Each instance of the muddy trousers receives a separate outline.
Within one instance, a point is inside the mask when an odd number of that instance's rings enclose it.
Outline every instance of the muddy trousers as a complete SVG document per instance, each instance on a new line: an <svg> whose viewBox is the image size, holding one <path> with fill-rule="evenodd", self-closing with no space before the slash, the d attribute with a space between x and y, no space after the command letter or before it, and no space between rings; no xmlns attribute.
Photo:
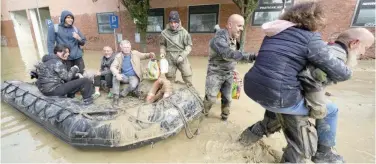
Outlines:
<svg viewBox="0 0 376 164"><path fill-rule="evenodd" d="M131 92L135 91L137 88L140 81L138 77L136 76L125 76L123 73L122 75L122 80L118 80L115 75L114 77L113 75L113 92L114 96L119 96L119 94L124 97L128 95ZM129 84L129 86L122 91L120 93L120 84L122 83Z"/></svg>
<svg viewBox="0 0 376 164"><path fill-rule="evenodd" d="M267 109L264 116L264 120L260 121L248 128L254 134L260 136L264 135L268 135L280 130L280 126L276 125L278 121L282 125L283 129L288 145L284 151L283 160L287 162L303 162L308 159L315 154L318 145L329 147L335 146L336 131L337 125L338 109L335 104L329 103L325 106L328 110L327 116L323 119L317 119L315 127L308 119L308 115L309 111L306 107L303 99L299 103L292 107L287 108L275 109L265 108ZM278 112L278 113L271 112L273 111Z"/></svg>
<svg viewBox="0 0 376 164"><path fill-rule="evenodd" d="M84 100L87 99L91 98L91 96L93 93L93 86L92 81L86 78L81 78L79 79L73 80L66 83L62 84L53 90L52 92L44 93L47 96L63 96L67 95L69 97L74 97L74 94L80 91L82 96Z"/></svg>
<svg viewBox="0 0 376 164"><path fill-rule="evenodd" d="M83 74L85 69L85 66L84 61L82 57L79 58L74 60L66 60L65 63L66 67L67 65L67 70L71 70L69 69L75 65L77 65L79 68L79 73Z"/></svg>
<svg viewBox="0 0 376 164"><path fill-rule="evenodd" d="M191 66L187 58L184 59L181 63L177 63L176 59L172 59L174 58L172 56L166 57L169 64L168 72L166 75L166 77L169 81L174 82L176 78L176 73L178 69L181 73L183 81L188 85L192 85L192 71Z"/></svg>
<svg viewBox="0 0 376 164"><path fill-rule="evenodd" d="M94 79L94 86L97 87L105 87L112 88L113 75L110 73L102 76L95 76Z"/></svg>
<svg viewBox="0 0 376 164"><path fill-rule="evenodd" d="M205 94L204 105L204 109L203 111L206 116L208 112L209 112L212 106L216 101L218 93L221 92L221 115L223 118L227 118L230 113L230 107L232 99L231 95L232 89L233 75L229 74L228 75L212 74L208 74L206 78Z"/></svg>

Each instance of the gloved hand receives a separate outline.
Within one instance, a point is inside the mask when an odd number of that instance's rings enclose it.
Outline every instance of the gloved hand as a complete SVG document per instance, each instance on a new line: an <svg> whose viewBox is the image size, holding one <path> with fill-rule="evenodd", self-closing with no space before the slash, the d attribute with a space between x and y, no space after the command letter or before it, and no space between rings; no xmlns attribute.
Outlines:
<svg viewBox="0 0 376 164"><path fill-rule="evenodd" d="M251 53L249 56L249 60L248 58L249 62L252 62L256 60L257 54L258 53Z"/></svg>
<svg viewBox="0 0 376 164"><path fill-rule="evenodd" d="M35 70L31 70L33 71L30 71L30 75L31 79L35 79L34 78L38 79L38 75L36 71Z"/></svg>
<svg viewBox="0 0 376 164"><path fill-rule="evenodd" d="M327 83L328 81L327 74L320 69L316 68L312 73L313 78L322 83Z"/></svg>
<svg viewBox="0 0 376 164"><path fill-rule="evenodd" d="M79 72L79 67L76 65L75 65L72 67L71 68L72 71L76 71Z"/></svg>
<svg viewBox="0 0 376 164"><path fill-rule="evenodd" d="M83 78L84 76L80 73L76 73L76 75L75 73L76 77Z"/></svg>
<svg viewBox="0 0 376 164"><path fill-rule="evenodd" d="M160 56L161 58L165 58L165 54L163 53L161 53Z"/></svg>
<svg viewBox="0 0 376 164"><path fill-rule="evenodd" d="M179 64L183 62L184 60L184 58L180 56L179 56L177 60L178 65Z"/></svg>

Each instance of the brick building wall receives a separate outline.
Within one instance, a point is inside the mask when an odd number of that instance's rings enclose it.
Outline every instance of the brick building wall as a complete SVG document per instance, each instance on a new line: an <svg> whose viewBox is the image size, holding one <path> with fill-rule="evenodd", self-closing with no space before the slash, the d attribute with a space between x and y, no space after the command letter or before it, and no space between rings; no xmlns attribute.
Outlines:
<svg viewBox="0 0 376 164"><path fill-rule="evenodd" d="M99 34L98 31L96 13L103 12L110 12L117 11L116 13L120 18L120 25L116 32L123 34L123 39L131 40L133 48L137 49L141 48L139 44L134 42L135 38L136 27L129 15L120 4L120 9L117 8L119 4L112 2L110 9L99 9L102 11L82 11L77 8L71 10L75 15L75 26L77 26L86 37L88 41L84 48L88 50L101 50L104 45L108 45L114 48L114 38L113 34ZM234 13L239 13L238 7L229 0L151 0L151 8L165 8L165 23L168 23L168 15L171 10L176 10L179 12L183 27L188 29L188 6L211 4L220 4L219 13L219 24L223 29L229 16ZM328 26L321 31L323 39L327 40L330 35L335 32L340 32L350 27L352 19L357 2L357 0L344 0L340 1L332 0L326 0L328 1L323 1L328 21ZM247 29L246 42L245 51L258 51L262 42L264 36L265 36L259 27L255 27L248 24ZM194 46L191 55L197 55L204 56L208 55L208 43L210 39L214 34L212 33L191 33ZM10 20L2 21L2 35L7 37L8 41L8 46L17 46L17 42L15 36L12 23ZM147 50L159 53L159 33L148 33L147 38ZM61 10L69 7L59 5L60 11L52 5L48 6L50 7L52 19L57 22ZM99 1L96 3L90 3L92 0L84 0L88 2L83 2L87 7L98 8L98 5L106 5L106 3ZM365 58L375 58L375 45L367 51ZM298 3L305 0L295 0L295 3ZM375 32L375 28L369 28L370 31ZM118 0L110 0L114 1Z"/></svg>

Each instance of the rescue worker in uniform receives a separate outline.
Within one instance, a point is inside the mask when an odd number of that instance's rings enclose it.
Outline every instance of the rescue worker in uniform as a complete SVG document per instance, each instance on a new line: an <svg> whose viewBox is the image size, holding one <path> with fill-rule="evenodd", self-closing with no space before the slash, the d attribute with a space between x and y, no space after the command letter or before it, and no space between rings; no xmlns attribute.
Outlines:
<svg viewBox="0 0 376 164"><path fill-rule="evenodd" d="M251 62L255 60L257 54L251 53L246 53L239 51L237 44L237 39L238 40L244 27L244 18L237 14L232 14L229 18L225 29L221 29L217 31L214 37L210 40L209 45L209 59L208 64L205 91L204 108L203 112L205 116L208 116L208 113L214 103L215 103L218 93L221 92L221 109L222 111L221 116L222 120L227 120L228 116L230 113L231 96L233 79L233 72L235 68L237 61Z"/></svg>
<svg viewBox="0 0 376 164"><path fill-rule="evenodd" d="M169 81L174 82L176 77L176 73L177 69L181 72L182 78L184 82L188 85L192 85L192 71L191 66L187 58L191 51L192 47L192 42L190 34L181 26L181 22L177 11L171 11L169 15L169 24L166 29L161 32L160 43L160 54L162 58L165 56L169 64L169 68L166 77Z"/></svg>

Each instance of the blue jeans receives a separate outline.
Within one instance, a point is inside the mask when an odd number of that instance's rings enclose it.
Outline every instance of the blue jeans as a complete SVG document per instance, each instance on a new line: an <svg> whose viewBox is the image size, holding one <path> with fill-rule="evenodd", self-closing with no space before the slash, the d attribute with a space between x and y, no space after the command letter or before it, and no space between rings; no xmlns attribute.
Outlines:
<svg viewBox="0 0 376 164"><path fill-rule="evenodd" d="M316 122L316 128L318 135L318 144L326 146L331 147L335 146L336 133L337 127L338 111L338 107L333 103L327 103L326 106L328 111L327 112L327 116L323 119L317 119ZM305 105L304 100L303 98L300 102L295 105L291 107L285 108L277 108L263 107L267 110L276 113L287 114L292 115L307 116L309 112L309 110Z"/></svg>

